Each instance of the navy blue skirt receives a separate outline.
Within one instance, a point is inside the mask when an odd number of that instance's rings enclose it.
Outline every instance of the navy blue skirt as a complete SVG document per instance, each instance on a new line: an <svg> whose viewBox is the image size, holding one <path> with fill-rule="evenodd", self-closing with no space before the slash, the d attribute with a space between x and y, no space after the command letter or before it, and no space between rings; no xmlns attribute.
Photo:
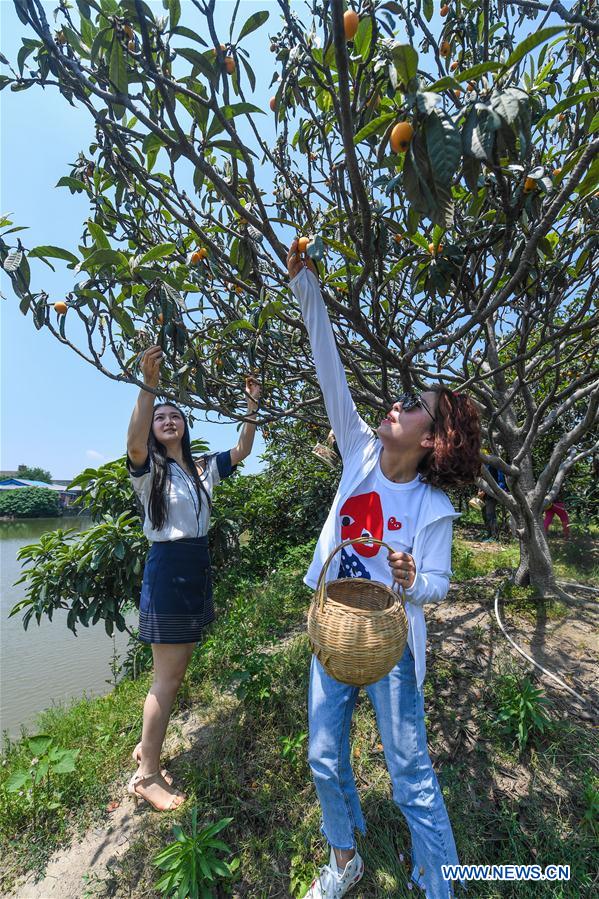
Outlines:
<svg viewBox="0 0 599 899"><path fill-rule="evenodd" d="M171 644L195 642L199 640L203 630L215 617L213 602L208 538L204 537L152 543L145 565L140 602L139 637L142 642Z"/></svg>

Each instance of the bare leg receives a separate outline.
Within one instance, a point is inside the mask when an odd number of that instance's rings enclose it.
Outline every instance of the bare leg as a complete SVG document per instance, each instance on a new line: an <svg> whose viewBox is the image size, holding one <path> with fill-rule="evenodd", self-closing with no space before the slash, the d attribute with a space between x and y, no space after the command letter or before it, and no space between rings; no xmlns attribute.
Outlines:
<svg viewBox="0 0 599 899"><path fill-rule="evenodd" d="M144 704L141 758L139 773L146 777L160 771L160 756L172 707L194 649L195 643L184 644L152 644L154 663L154 679ZM149 784L138 786L137 791L140 795L151 799L154 804L168 806L175 790L167 784L159 773Z"/></svg>

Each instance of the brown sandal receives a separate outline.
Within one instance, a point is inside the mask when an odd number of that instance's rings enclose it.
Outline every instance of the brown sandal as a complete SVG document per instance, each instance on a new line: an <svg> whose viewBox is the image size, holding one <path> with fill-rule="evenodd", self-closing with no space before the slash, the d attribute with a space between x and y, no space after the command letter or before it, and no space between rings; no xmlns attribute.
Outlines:
<svg viewBox="0 0 599 899"><path fill-rule="evenodd" d="M188 798L177 789L173 794L169 803L164 809L156 805L149 799L140 795L136 788L139 785L151 780L153 778L160 776L160 772L157 771L147 775L143 775L138 771L130 780L127 787L127 792L131 795L138 801L141 799L147 802L157 811L171 811L183 804L182 802L174 806L173 803L178 797L182 797L184 802Z"/></svg>
<svg viewBox="0 0 599 899"><path fill-rule="evenodd" d="M132 753L132 757L138 766L139 767L141 763L141 745L142 747L141 740L136 746ZM160 773L168 785L171 786L173 782L173 777L170 773L166 768L161 768Z"/></svg>

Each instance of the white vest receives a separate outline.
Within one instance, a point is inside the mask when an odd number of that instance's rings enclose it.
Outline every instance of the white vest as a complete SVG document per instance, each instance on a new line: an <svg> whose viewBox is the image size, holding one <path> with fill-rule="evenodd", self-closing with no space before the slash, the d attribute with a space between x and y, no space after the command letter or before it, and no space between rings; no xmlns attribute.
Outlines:
<svg viewBox="0 0 599 899"><path fill-rule="evenodd" d="M304 580L309 587L315 588L326 559L341 540L339 509L355 491L365 476L373 469L382 450L381 442L358 412L350 393L335 341L327 310L322 297L317 279L306 267L289 284L299 302L310 340L317 374L328 415L343 462L341 481L317 543L313 559ZM417 685L420 690L424 681L426 666L426 627L422 605L442 601L447 594L451 573L452 519L459 517L446 494L428 484L417 522L412 552L417 572L413 586L406 593L406 609L409 625L408 642L414 657ZM335 577L339 566L331 565L327 580Z"/></svg>

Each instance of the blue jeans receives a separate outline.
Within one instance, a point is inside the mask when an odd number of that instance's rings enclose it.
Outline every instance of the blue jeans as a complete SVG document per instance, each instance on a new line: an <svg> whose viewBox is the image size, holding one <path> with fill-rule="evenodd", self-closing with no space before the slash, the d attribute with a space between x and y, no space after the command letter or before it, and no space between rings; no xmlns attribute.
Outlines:
<svg viewBox="0 0 599 899"><path fill-rule="evenodd" d="M424 719L424 693L417 690L413 656L407 645L401 660L385 678L365 688L374 707L388 770L391 778L393 799L403 813L411 832L412 844L412 880L425 891L427 899L445 899L453 896L453 886L442 878L441 864L458 864L456 848L442 794L429 757ZM316 657L312 656L309 692L309 761L322 811L322 833L334 848L348 850L355 847L355 828L365 835L366 829L350 761L350 725L359 689L339 682L328 675Z"/></svg>

